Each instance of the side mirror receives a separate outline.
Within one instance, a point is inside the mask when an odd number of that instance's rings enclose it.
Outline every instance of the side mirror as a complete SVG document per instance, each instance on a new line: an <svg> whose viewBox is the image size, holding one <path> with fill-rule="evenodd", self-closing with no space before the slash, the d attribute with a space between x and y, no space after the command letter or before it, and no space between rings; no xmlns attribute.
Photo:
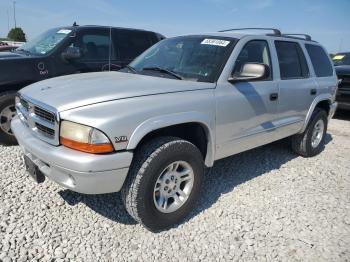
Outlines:
<svg viewBox="0 0 350 262"><path fill-rule="evenodd" d="M69 46L61 55L62 59L67 62L69 62L71 60L77 59L81 57L81 53L80 48L76 47Z"/></svg>
<svg viewBox="0 0 350 262"><path fill-rule="evenodd" d="M229 82L250 81L262 80L267 78L269 74L270 70L269 66L265 65L266 64L252 63L248 63L244 64L242 69L241 72L233 74L228 80Z"/></svg>

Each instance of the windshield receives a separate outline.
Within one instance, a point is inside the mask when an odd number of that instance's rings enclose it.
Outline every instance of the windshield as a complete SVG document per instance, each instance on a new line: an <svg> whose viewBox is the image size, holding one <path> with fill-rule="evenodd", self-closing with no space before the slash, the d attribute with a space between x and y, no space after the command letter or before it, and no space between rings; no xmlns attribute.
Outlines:
<svg viewBox="0 0 350 262"><path fill-rule="evenodd" d="M341 53L334 55L332 59L333 61L335 66L342 65L350 65L350 53Z"/></svg>
<svg viewBox="0 0 350 262"><path fill-rule="evenodd" d="M31 54L40 55L45 55L58 45L61 41L67 37L67 35L72 31L68 29L52 29L48 31L47 31L36 38L17 49L17 51L24 51Z"/></svg>
<svg viewBox="0 0 350 262"><path fill-rule="evenodd" d="M184 37L179 37L163 40L147 50L133 61L129 66L137 73L159 76L163 76L180 79L184 79L203 82L215 82L234 46L236 39L223 37L205 36L186 36Z"/></svg>

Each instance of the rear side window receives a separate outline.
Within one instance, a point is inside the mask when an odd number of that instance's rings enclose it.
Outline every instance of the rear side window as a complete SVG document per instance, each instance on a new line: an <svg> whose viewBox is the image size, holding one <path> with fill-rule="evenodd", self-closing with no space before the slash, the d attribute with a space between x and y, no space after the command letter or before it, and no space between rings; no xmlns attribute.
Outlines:
<svg viewBox="0 0 350 262"><path fill-rule="evenodd" d="M278 57L280 70L280 75L281 79L292 79L305 78L309 77L309 71L305 57L301 48L298 43L294 42L280 41L275 41L275 45Z"/></svg>
<svg viewBox="0 0 350 262"><path fill-rule="evenodd" d="M123 61L129 60L133 60L135 58L151 46L152 46L154 42L150 33L146 32L122 30L118 30L117 33L117 39L116 44L118 51L119 55L119 59Z"/></svg>
<svg viewBox="0 0 350 262"><path fill-rule="evenodd" d="M333 69L330 60L322 47L315 45L310 44L306 44L305 46L310 57L315 73L317 77L321 77L332 76L333 74Z"/></svg>

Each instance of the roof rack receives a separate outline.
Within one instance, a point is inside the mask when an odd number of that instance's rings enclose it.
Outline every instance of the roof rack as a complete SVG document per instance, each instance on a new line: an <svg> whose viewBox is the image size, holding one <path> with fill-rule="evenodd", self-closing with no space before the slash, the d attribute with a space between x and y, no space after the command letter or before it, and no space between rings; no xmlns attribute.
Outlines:
<svg viewBox="0 0 350 262"><path fill-rule="evenodd" d="M286 33L288 34L284 34L281 36L291 37L299 39L307 40L308 41L312 41L312 39L310 35L304 34L292 34ZM303 37L305 38L302 38Z"/></svg>
<svg viewBox="0 0 350 262"><path fill-rule="evenodd" d="M280 30L273 28L234 28L236 29L231 29L221 30L217 32L227 32L231 31L248 30L269 30L273 31L273 35L280 36L282 35Z"/></svg>

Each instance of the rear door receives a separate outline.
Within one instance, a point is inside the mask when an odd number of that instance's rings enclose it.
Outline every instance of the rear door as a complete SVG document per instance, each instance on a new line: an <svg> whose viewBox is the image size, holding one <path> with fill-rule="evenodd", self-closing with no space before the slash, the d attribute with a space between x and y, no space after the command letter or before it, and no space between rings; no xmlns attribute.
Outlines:
<svg viewBox="0 0 350 262"><path fill-rule="evenodd" d="M298 131L301 127L312 102L317 94L317 85L314 78L311 76L308 64L303 51L302 47L298 42L290 41L278 40L274 41L279 67L278 83L279 93L279 102L278 106L279 120L275 123L279 127L289 127L289 129L284 128L287 136Z"/></svg>
<svg viewBox="0 0 350 262"><path fill-rule="evenodd" d="M113 65L118 65L118 67L123 67L128 64L147 49L157 42L159 42L155 34L151 32L137 30L119 29L115 29L112 36L115 53L115 57L113 61Z"/></svg>

